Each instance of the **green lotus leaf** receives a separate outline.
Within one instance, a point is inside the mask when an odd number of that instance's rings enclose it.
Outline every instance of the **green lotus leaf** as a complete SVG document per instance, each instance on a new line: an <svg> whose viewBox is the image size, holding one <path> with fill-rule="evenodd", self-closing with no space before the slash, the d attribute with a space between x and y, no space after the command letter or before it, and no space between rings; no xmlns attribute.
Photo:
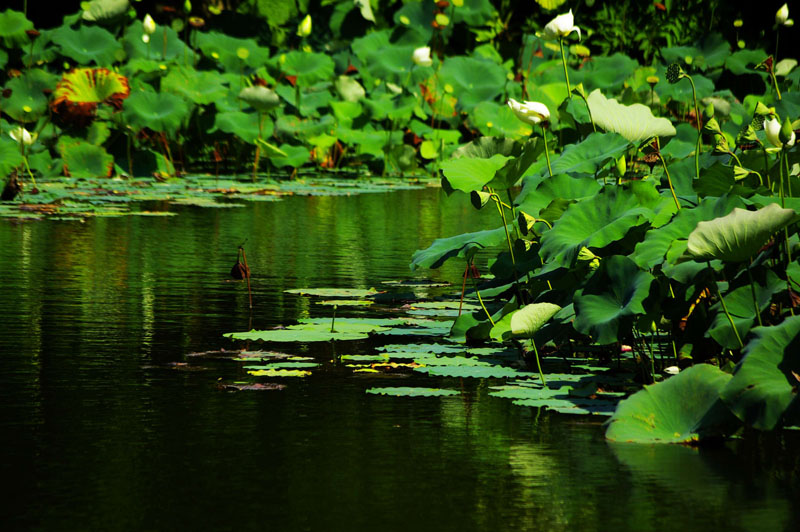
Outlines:
<svg viewBox="0 0 800 532"><path fill-rule="evenodd" d="M351 128L354 120L362 114L363 110L361 103L344 101L332 101L329 105L338 124L343 127L347 128Z"/></svg>
<svg viewBox="0 0 800 532"><path fill-rule="evenodd" d="M335 288L300 288L298 289L293 289L285 290L284 293L330 298L364 298L369 297L378 293L375 289L357 289Z"/></svg>
<svg viewBox="0 0 800 532"><path fill-rule="evenodd" d="M390 41L390 30L383 30L370 33L363 37L353 40L351 47L354 53L361 63L360 73L364 81L368 86L376 80L381 80L404 83L413 66L412 56L415 46L394 44Z"/></svg>
<svg viewBox="0 0 800 532"><path fill-rule="evenodd" d="M195 52L185 44L176 31L168 25L159 25L155 34L152 35L149 43L145 43L142 39L143 33L142 20L136 20L126 28L122 43L125 51L130 61L143 60L142 66L147 67L149 61L153 60L160 70L162 62L177 59L192 64L195 58ZM198 42L202 37L203 33L197 33ZM237 65L236 73L240 76L240 70ZM236 48L231 52L235 55Z"/></svg>
<svg viewBox="0 0 800 532"><path fill-rule="evenodd" d="M345 102L357 102L366 96L365 88L355 79L349 76L342 75L337 78L335 85L336 90L340 98Z"/></svg>
<svg viewBox="0 0 800 532"><path fill-rule="evenodd" d="M0 185L5 185L5 179L15 168L19 168L23 163L23 158L21 153L19 144L7 135L0 136L0 176L2 176L2 180L0 180Z"/></svg>
<svg viewBox="0 0 800 532"><path fill-rule="evenodd" d="M189 107L181 97L168 93L142 92L135 92L129 97L124 107L123 116L127 123L137 129L149 128L154 131L163 132L173 135L177 132L184 120L188 118L189 112Z"/></svg>
<svg viewBox="0 0 800 532"><path fill-rule="evenodd" d="M556 314L562 307L551 303L543 302L541 303L534 303L526 305L512 314L510 325L512 334L516 336L523 336L529 339Z"/></svg>
<svg viewBox="0 0 800 532"><path fill-rule="evenodd" d="M355 147L355 153L358 155L369 155L381 160L384 156L384 148L387 144L391 145L401 143L402 133L398 132L391 136L387 135L387 132L380 130L375 130L371 126L361 129L348 129L342 128L337 130L336 132L340 140L347 144Z"/></svg>
<svg viewBox="0 0 800 532"><path fill-rule="evenodd" d="M432 24L434 17L433 10L428 6L422 2L408 2L403 4L401 8L396 11L392 17L396 28L405 28L405 32L397 41L402 44L412 44L416 46L423 46L430 42L433 31Z"/></svg>
<svg viewBox="0 0 800 532"><path fill-rule="evenodd" d="M275 342L315 342L335 340L351 340L366 339L370 333L389 328L386 326L394 323L390 320L359 320L340 318L333 321L333 331L331 331L331 320L306 322L280 329L276 329L235 333L227 333L222 336L240 340L257 340Z"/></svg>
<svg viewBox="0 0 800 532"><path fill-rule="evenodd" d="M496 172L504 166L510 157L498 153L486 159L461 157L448 160L442 163L442 171L452 189L468 192L480 190L487 184L494 179Z"/></svg>
<svg viewBox="0 0 800 532"><path fill-rule="evenodd" d="M516 138L523 137L527 138L533 131L532 127L518 119L507 105L503 105L490 101L481 102L475 106L470 115L470 120L474 127L478 129L483 136L506 137Z"/></svg>
<svg viewBox="0 0 800 532"><path fill-rule="evenodd" d="M26 31L34 28L33 23L21 12L8 9L0 14L0 39L2 40L4 47L9 49L27 44L29 41Z"/></svg>
<svg viewBox="0 0 800 532"><path fill-rule="evenodd" d="M254 371L276 369L310 369L319 367L321 365L315 362L297 361L282 361L280 362L272 362L262 365L253 365L243 366L243 369Z"/></svg>
<svg viewBox="0 0 800 532"><path fill-rule="evenodd" d="M753 212L736 208L729 214L712 220L700 222L689 236L686 258L701 262L716 259L732 262L741 262L749 260L769 239L772 235L793 221L797 215L793 209L784 209L776 204L770 204Z"/></svg>
<svg viewBox="0 0 800 532"><path fill-rule="evenodd" d="M630 257L641 267L649 269L664 262L668 251L675 241L686 239L699 222L723 216L732 211L734 207L740 207L744 204L739 197L725 195L718 198L705 198L693 209L681 209L668 224L656 229L652 229L647 232L645 239L636 246L634 254Z"/></svg>
<svg viewBox="0 0 800 532"><path fill-rule="evenodd" d="M630 142L616 133L601 133L597 132L589 135L582 142L566 146L561 155L552 164L552 170L554 174L569 173L579 173L594 174L608 162L617 160L630 147Z"/></svg>
<svg viewBox="0 0 800 532"><path fill-rule="evenodd" d="M35 121L47 111L48 98L43 91L53 89L58 79L57 77L41 69L32 69L19 76L11 79L6 83L5 88L11 90L11 96L2 100L2 110L17 121L27 123Z"/></svg>
<svg viewBox="0 0 800 532"><path fill-rule="evenodd" d="M259 135L259 118L258 113L237 111L221 112L216 114L214 125L209 131L209 134L219 130L236 136L248 143L255 143ZM273 128L273 122L266 117L263 122L262 131L262 136L268 136L272 134Z"/></svg>
<svg viewBox="0 0 800 532"><path fill-rule="evenodd" d="M570 267L581 248L599 249L622 239L633 229L649 222L656 218L656 212L666 200L648 182L634 182L626 187L606 187L599 193L592 197L571 205L554 225L552 230L545 232L542 237L540 254L545 262L552 262L554 267Z"/></svg>
<svg viewBox="0 0 800 532"><path fill-rule="evenodd" d="M292 51L284 55L285 59L281 64L281 69L288 75L296 76L296 84L302 87L306 87L322 81L329 81L333 76L335 64L327 54L319 53L296 51Z"/></svg>
<svg viewBox="0 0 800 532"><path fill-rule="evenodd" d="M83 65L93 62L100 66L106 66L119 62L124 56L123 47L110 32L98 26L82 26L76 30L66 26L62 26L52 31L51 36L53 40L59 47L62 54Z"/></svg>
<svg viewBox="0 0 800 532"><path fill-rule="evenodd" d="M438 397L459 395L460 391L434 388L412 387L383 387L381 388L371 388L366 390L366 393L370 394L403 397Z"/></svg>
<svg viewBox="0 0 800 532"><path fill-rule="evenodd" d="M523 181L524 185L522 190L514 201L520 210L530 215L539 217L542 210L552 204L554 200L562 200L568 202L575 200L579 200L593 196L603 188L602 184L592 177L586 177L582 176L574 177L564 174L559 174L551 178L547 177L542 179L540 175L538 179L526 177Z"/></svg>
<svg viewBox="0 0 800 532"><path fill-rule="evenodd" d="M744 357L736 367L732 378L721 392L721 398L737 417L749 426L762 430L771 430L778 426L787 411L794 404L798 404L797 393L800 371L800 316L792 316L776 326L757 327L752 330L753 337L745 347Z"/></svg>
<svg viewBox="0 0 800 532"><path fill-rule="evenodd" d="M312 374L310 371L302 370L280 369L269 369L265 370L259 370L249 371L248 374L259 377L306 377Z"/></svg>
<svg viewBox="0 0 800 532"><path fill-rule="evenodd" d="M415 372L424 373L430 376L462 378L521 378L533 376L533 373L520 371L510 367L496 366L491 365L489 366L425 366L413 368Z"/></svg>
<svg viewBox="0 0 800 532"><path fill-rule="evenodd" d="M564 4L566 0L537 0L535 2L545 9L551 11L559 7Z"/></svg>
<svg viewBox="0 0 800 532"><path fill-rule="evenodd" d="M391 344L383 346L377 348L378 351L386 352L390 356L394 357L398 355L408 354L410 358L414 358L422 354L462 353L464 353L464 348L459 346L440 344L422 343L424 344Z"/></svg>
<svg viewBox="0 0 800 532"><path fill-rule="evenodd" d="M615 255L603 259L599 267L592 275L584 288L576 291L573 301L576 317L573 325L577 331L591 336L597 344L607 344L626 338L630 333L634 317L646 313L643 303L650 294L650 288L654 278L650 273L642 270L628 257Z"/></svg>
<svg viewBox="0 0 800 532"><path fill-rule="evenodd" d="M593 56L587 63L585 67L578 71L584 75L572 80L572 74L569 79L575 84L582 82L587 92L597 89L619 91L627 79L632 75L639 66L636 61L621 53L616 53L609 56Z"/></svg>
<svg viewBox="0 0 800 532"><path fill-rule="evenodd" d="M725 68L735 75L740 75L748 73L760 73L753 68L760 63L769 55L762 49L745 49L734 52L725 59Z"/></svg>
<svg viewBox="0 0 800 532"><path fill-rule="evenodd" d="M290 155L278 147L266 141L262 138L257 138L256 141L257 145L264 151L262 153L269 158L286 158Z"/></svg>
<svg viewBox="0 0 800 532"><path fill-rule="evenodd" d="M217 62L228 72L240 74L242 67L247 66L254 68L263 67L270 59L269 49L259 46L255 40L232 37L220 32L212 31L208 32L198 32L195 37L197 45L208 59ZM247 53L241 53L242 49Z"/></svg>
<svg viewBox="0 0 800 532"><path fill-rule="evenodd" d="M277 93L273 90L267 87L257 85L242 89L239 93L238 97L259 112L266 112L271 110L278 106L280 99Z"/></svg>
<svg viewBox="0 0 800 532"><path fill-rule="evenodd" d="M723 347L730 349L737 349L741 348L736 332L744 340L756 320L755 307L753 301L754 292L760 312L764 312L770 307L774 294L786 289L786 281L779 278L775 273L770 270L752 268L754 281L752 286L748 283L731 290L723 294L727 309L736 327L735 332L732 327L722 305L719 301L710 307L709 311L710 323L705 334L712 338Z"/></svg>
<svg viewBox="0 0 800 532"><path fill-rule="evenodd" d="M456 56L448 59L443 65L439 73L440 82L446 86L450 85L453 89L453 95L458 98L458 104L461 109L468 111L472 110L475 106L484 101L494 100L502 94L506 83L506 69L489 60L470 57Z"/></svg>
<svg viewBox="0 0 800 532"><path fill-rule="evenodd" d="M114 162L113 156L109 154L101 147L85 142L66 142L58 146L64 163L64 173L69 176L79 178L109 177L112 174Z"/></svg>
<svg viewBox="0 0 800 532"><path fill-rule="evenodd" d="M650 108L641 104L625 105L618 103L616 99L608 99L598 90L594 90L587 99L595 124L608 132L615 132L625 138L632 143L637 144L657 136L672 136L676 134L676 130L669 120L665 118L657 118L653 116Z"/></svg>
<svg viewBox="0 0 800 532"><path fill-rule="evenodd" d="M285 167L298 168L300 167L310 160L311 155L308 149L303 146L297 146L286 144L281 144L278 149L282 152L286 154L286 156L270 157L272 164L278 167L284 168Z"/></svg>
<svg viewBox="0 0 800 532"><path fill-rule="evenodd" d="M463 234L435 240L427 249L415 251L410 266L412 271L420 267L434 269L439 267L447 260L453 257L466 259L472 256L477 250L500 245L506 240L504 227L500 227L495 229ZM509 230L513 230L510 225Z"/></svg>
<svg viewBox="0 0 800 532"><path fill-rule="evenodd" d="M557 388L551 386L546 388L527 386L505 385L507 386L494 386L489 393L490 396L511 399L524 400L528 399L537 400L556 398L567 399L571 390L573 389L573 385L567 385Z"/></svg>
<svg viewBox="0 0 800 532"><path fill-rule="evenodd" d="M8 60L8 55L6 51L2 49L0 49L0 69L4 68L5 67Z"/></svg>
<svg viewBox="0 0 800 532"><path fill-rule="evenodd" d="M612 441L642 443L682 443L695 444L704 440L728 435L736 426L736 419L720 399L720 393L731 380L731 375L707 364L699 364L661 382L648 386L620 403L615 413L607 423L606 438Z"/></svg>
<svg viewBox="0 0 800 532"><path fill-rule="evenodd" d="M84 10L81 18L86 21L102 23L112 23L116 21L126 14L130 6L129 0L91 0L84 6Z"/></svg>
<svg viewBox="0 0 800 532"><path fill-rule="evenodd" d="M298 117L290 115L286 115L278 116L276 122L276 129L279 134L285 134L296 137L305 138L329 132L335 129L336 125L334 117L328 114L317 120L311 119L302 119Z"/></svg>
<svg viewBox="0 0 800 532"><path fill-rule="evenodd" d="M303 117L319 117L321 108L327 107L334 97L330 90L331 83L323 82L314 86L300 89L299 112ZM296 107L298 102L297 95L297 89L285 84L276 86L275 92L286 102Z"/></svg>
<svg viewBox="0 0 800 532"><path fill-rule="evenodd" d="M177 94L199 105L207 105L215 102L224 97L230 90L223 83L216 72L198 71L190 67L178 67L171 69L161 81L160 90Z"/></svg>
<svg viewBox="0 0 800 532"><path fill-rule="evenodd" d="M463 4L453 11L453 24L464 23L471 27L478 27L486 25L498 15L492 3L488 0L464 0Z"/></svg>
<svg viewBox="0 0 800 532"><path fill-rule="evenodd" d="M661 101L666 102L672 100L690 105L693 103L693 96L692 85L688 80L684 81L682 80L674 84L669 84L665 72L658 75L662 79L654 88L656 94L658 94ZM692 76L698 101L709 97L713 94L715 89L714 82L710 79L700 74L694 73Z"/></svg>
<svg viewBox="0 0 800 532"><path fill-rule="evenodd" d="M720 34L716 32L711 33L695 46L684 46L666 47L661 49L661 55L666 63L683 62L686 57L692 57L692 66L704 71L722 66L730 54L730 43Z"/></svg>

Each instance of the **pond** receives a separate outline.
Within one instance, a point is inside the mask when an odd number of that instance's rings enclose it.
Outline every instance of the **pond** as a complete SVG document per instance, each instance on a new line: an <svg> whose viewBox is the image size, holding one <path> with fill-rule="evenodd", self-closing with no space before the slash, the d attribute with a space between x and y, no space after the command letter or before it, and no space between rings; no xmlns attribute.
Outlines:
<svg viewBox="0 0 800 532"><path fill-rule="evenodd" d="M330 308L283 290L304 287L382 288L384 281L420 278L452 281L451 292L461 288L459 264L412 274L407 266L412 253L438 237L493 225L462 201L447 201L437 188L348 196L292 197L227 209L175 208L175 217L130 216L69 221L0 222L0 357L0 449L7 488L0 504L4 529L85 530L266 530L680 530L797 530L800 493L800 431L769 435L750 434L715 448L608 444L603 438L602 417L562 415L519 406L486 393L493 381L396 374L358 374L330 363L331 347L287 347L323 365L306 379L283 379L284 390L232 392L218 389L218 380L233 381L242 375L241 365L225 360L192 361L188 354L238 346L222 333L274 326L305 317L330 316ZM383 397L364 393L373 386L428 386L432 384L462 390L460 396L436 398ZM244 243L252 275L254 313L251 322L246 285L228 279L240 243ZM367 352L377 343L372 340L339 349Z"/></svg>

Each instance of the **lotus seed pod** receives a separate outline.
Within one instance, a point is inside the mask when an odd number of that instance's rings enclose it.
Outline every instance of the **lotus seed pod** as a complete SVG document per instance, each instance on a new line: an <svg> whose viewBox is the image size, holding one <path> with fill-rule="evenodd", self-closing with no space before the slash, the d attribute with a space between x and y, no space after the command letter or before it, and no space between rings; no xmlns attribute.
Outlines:
<svg viewBox="0 0 800 532"><path fill-rule="evenodd" d="M681 78L684 74L683 69L677 63L673 63L668 66L666 73L666 77L667 81L671 84L677 83Z"/></svg>

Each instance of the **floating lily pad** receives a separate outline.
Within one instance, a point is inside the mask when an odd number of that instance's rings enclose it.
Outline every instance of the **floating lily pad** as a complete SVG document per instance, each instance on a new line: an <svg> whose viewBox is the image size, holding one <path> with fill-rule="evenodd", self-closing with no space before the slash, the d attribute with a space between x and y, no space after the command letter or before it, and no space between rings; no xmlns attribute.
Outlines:
<svg viewBox="0 0 800 532"><path fill-rule="evenodd" d="M285 385L274 383L253 383L236 382L232 383L221 383L217 386L222 390L243 391L276 391L286 389Z"/></svg>
<svg viewBox="0 0 800 532"><path fill-rule="evenodd" d="M285 361L283 362L273 362L266 365L250 366L244 366L244 370L256 371L260 370L295 369L307 369L319 367L319 363L309 362Z"/></svg>
<svg viewBox="0 0 800 532"><path fill-rule="evenodd" d="M261 377L305 377L311 375L311 371L284 369L268 369L266 370L256 370L247 372L251 375Z"/></svg>
<svg viewBox="0 0 800 532"><path fill-rule="evenodd" d="M388 354L384 355L343 355L339 358L343 361L364 362L385 362L390 358Z"/></svg>
<svg viewBox="0 0 800 532"><path fill-rule="evenodd" d="M314 302L319 305L334 306L351 307L369 306L374 304L375 302L371 300L347 300L341 299L337 300L328 300L318 301Z"/></svg>
<svg viewBox="0 0 800 532"><path fill-rule="evenodd" d="M356 298L361 299L375 294L378 292L373 289L319 288L300 288L285 290L286 293L331 298Z"/></svg>
<svg viewBox="0 0 800 532"><path fill-rule="evenodd" d="M508 367L489 365L491 366L426 366L415 368L415 371L433 376L445 377L468 378L515 378L533 376L533 373L520 371Z"/></svg>
<svg viewBox="0 0 800 532"><path fill-rule="evenodd" d="M454 390L432 388L412 387L385 387L381 388L370 388L365 392L369 394L393 396L414 397L435 397L459 395L459 392Z"/></svg>

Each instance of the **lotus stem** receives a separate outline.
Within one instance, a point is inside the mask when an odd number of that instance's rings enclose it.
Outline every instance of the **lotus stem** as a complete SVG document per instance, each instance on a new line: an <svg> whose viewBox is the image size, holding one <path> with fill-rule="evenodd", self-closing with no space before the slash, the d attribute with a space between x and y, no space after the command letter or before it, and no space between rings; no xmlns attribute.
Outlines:
<svg viewBox="0 0 800 532"><path fill-rule="evenodd" d="M728 309L724 299L719 289L719 287L715 279L713 279L713 268L712 271L712 284L713 284L721 304L724 312L733 330L737 340L741 348L745 347L744 346L741 337L730 313ZM709 261L708 266L711 270L711 265Z"/></svg>
<svg viewBox="0 0 800 532"><path fill-rule="evenodd" d="M564 71L568 97L571 99L572 96L567 67L563 44L563 37L559 39L559 44L561 53L562 63Z"/></svg>
<svg viewBox="0 0 800 532"><path fill-rule="evenodd" d="M732 151L729 150L728 153L736 162L738 166L742 167L742 164L740 160L736 154ZM759 177L760 179L760 175L759 173Z"/></svg>
<svg viewBox="0 0 800 532"><path fill-rule="evenodd" d="M546 157L547 165L550 177L554 176L553 175L549 154L547 139L546 130L543 122L542 125L542 130L544 145L544 149Z"/></svg>
<svg viewBox="0 0 800 532"><path fill-rule="evenodd" d="M696 145L695 156L696 178L699 179L699 157L701 150L702 138L699 109L698 110L697 98L695 85L692 78L687 74L683 75L689 80L692 87L694 109L695 111L695 116L698 134Z"/></svg>
<svg viewBox="0 0 800 532"><path fill-rule="evenodd" d="M332 333L336 333L336 332L334 328L337 305L334 305L333 308L332 318L331 323L331 327L330 332Z"/></svg>
<svg viewBox="0 0 800 532"><path fill-rule="evenodd" d="M259 164L260 156L260 144L259 142L262 138L263 123L264 117L264 113L259 112L259 124L258 139L256 143L256 148L254 160L253 170L252 181L255 182L257 178L257 172Z"/></svg>
<svg viewBox="0 0 800 532"><path fill-rule="evenodd" d="M533 338L531 338L531 344L534 351L535 356L539 373L543 386L547 388L547 385L542 368L537 348Z"/></svg>
<svg viewBox="0 0 800 532"><path fill-rule="evenodd" d="M474 278L475 277L471 277L473 286L480 304L493 327L496 324L493 320L491 315L487 309L483 301Z"/></svg>
<svg viewBox="0 0 800 532"><path fill-rule="evenodd" d="M659 152L659 158L661 162L668 180L668 184L676 206L678 212L681 208L681 207L675 192L667 166L664 159Z"/></svg>
<svg viewBox="0 0 800 532"><path fill-rule="evenodd" d="M772 82L777 94L777 98L779 101L782 100L781 92L780 92L777 81L776 77L772 68L771 67L769 71L771 78Z"/></svg>
<svg viewBox="0 0 800 532"><path fill-rule="evenodd" d="M750 264L747 264L746 270L750 284L751 294L753 301L756 314L759 326L763 326L762 317L761 319L760 310L757 300L754 281L750 269Z"/></svg>

